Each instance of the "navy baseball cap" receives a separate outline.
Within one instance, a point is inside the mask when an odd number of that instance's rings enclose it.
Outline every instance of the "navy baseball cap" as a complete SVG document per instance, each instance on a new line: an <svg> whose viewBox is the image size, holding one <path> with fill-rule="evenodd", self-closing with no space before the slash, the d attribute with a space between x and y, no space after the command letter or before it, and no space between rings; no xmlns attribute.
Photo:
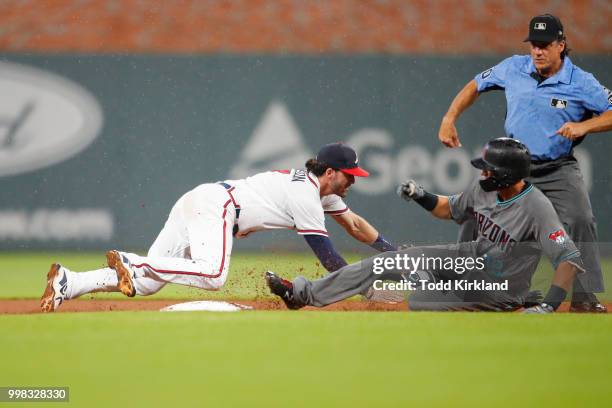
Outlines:
<svg viewBox="0 0 612 408"><path fill-rule="evenodd" d="M564 37L564 31L563 26L559 18L550 14L542 14L544 15L539 15L532 18L529 24L529 32L528 36L523 42L527 42L531 41L549 43L558 40L562 40Z"/></svg>
<svg viewBox="0 0 612 408"><path fill-rule="evenodd" d="M319 151L316 157L317 161L330 167L351 175L361 177L368 177L369 173L358 166L358 158L356 152L349 146L341 142L324 145Z"/></svg>

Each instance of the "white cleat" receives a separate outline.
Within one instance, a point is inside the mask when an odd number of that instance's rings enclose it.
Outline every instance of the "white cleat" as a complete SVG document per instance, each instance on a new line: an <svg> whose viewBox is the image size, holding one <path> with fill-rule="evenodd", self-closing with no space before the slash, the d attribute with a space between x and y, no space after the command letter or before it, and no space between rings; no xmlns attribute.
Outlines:
<svg viewBox="0 0 612 408"><path fill-rule="evenodd" d="M68 287L67 269L57 263L53 263L47 275L47 285L41 299L41 308L42 312L52 312L56 311L66 298Z"/></svg>
<svg viewBox="0 0 612 408"><path fill-rule="evenodd" d="M134 275L129 260L120 251L112 250L106 253L107 262L110 268L114 269L116 272L118 280L118 288L123 294L129 297L134 297L136 293L135 287L133 281Z"/></svg>

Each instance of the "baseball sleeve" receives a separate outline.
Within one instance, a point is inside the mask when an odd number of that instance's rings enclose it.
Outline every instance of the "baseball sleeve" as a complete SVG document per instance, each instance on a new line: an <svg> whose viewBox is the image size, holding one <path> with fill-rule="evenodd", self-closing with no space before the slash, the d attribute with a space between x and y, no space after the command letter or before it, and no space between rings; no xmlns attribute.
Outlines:
<svg viewBox="0 0 612 408"><path fill-rule="evenodd" d="M584 266L582 262L580 253L560 222L556 213L551 203L547 199L534 213L534 217L532 221L535 237L542 251L551 261L555 270L561 262L567 261L571 263L581 271L584 271Z"/></svg>
<svg viewBox="0 0 612 408"><path fill-rule="evenodd" d="M612 110L612 91L599 83L592 74L587 74L583 86L584 104L586 109L597 114L601 114L608 110Z"/></svg>
<svg viewBox="0 0 612 408"><path fill-rule="evenodd" d="M351 211L341 198L337 195L328 195L321 198L321 204L325 214L332 215L340 215Z"/></svg>
<svg viewBox="0 0 612 408"><path fill-rule="evenodd" d="M476 180L463 192L449 196L449 205L452 219L456 221L458 224L462 224L467 219L473 216L474 212L474 207L475 197L479 189L478 181Z"/></svg>
<svg viewBox="0 0 612 408"><path fill-rule="evenodd" d="M288 207L290 214L294 221L297 232L301 235L317 235L328 236L325 226L324 212L319 198L313 194L297 194L290 197Z"/></svg>
<svg viewBox="0 0 612 408"><path fill-rule="evenodd" d="M480 93L497 89L506 89L506 78L508 69L512 66L513 59L519 56L515 56L513 57L509 57L493 67L486 70L480 73L474 78L477 84L477 91Z"/></svg>

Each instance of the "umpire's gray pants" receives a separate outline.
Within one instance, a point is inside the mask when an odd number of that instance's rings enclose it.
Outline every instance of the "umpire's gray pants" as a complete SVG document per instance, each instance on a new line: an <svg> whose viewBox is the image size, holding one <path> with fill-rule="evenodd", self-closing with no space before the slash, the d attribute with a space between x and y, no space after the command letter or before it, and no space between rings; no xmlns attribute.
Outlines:
<svg viewBox="0 0 612 408"><path fill-rule="evenodd" d="M600 260L596 222L581 171L576 160L571 157L536 165L532 163L532 175L527 180L541 190L551 202L565 228L581 253L581 257L586 269L586 273L578 275L574 282L573 293L596 293L605 291ZM475 223L473 219L462 224L459 233L459 242L472 241L475 236Z"/></svg>
<svg viewBox="0 0 612 408"><path fill-rule="evenodd" d="M377 280L402 281L405 277L407 270L390 269L380 274L373 273L374 259L379 258L394 257L398 254L414 257L438 257L442 258L475 257L476 246L474 242L456 244L422 247L413 247L397 252L387 252L344 267L318 280L310 281L303 277L297 277L293 282L293 289L294 301L300 306L313 306L322 307L364 292ZM410 310L430 310L434 311L449 310L509 310L511 306L523 302L503 292L473 292L468 294L464 293L436 291L422 291L418 290L409 297ZM468 277L456 274L453 270L431 270L436 280L452 280Z"/></svg>

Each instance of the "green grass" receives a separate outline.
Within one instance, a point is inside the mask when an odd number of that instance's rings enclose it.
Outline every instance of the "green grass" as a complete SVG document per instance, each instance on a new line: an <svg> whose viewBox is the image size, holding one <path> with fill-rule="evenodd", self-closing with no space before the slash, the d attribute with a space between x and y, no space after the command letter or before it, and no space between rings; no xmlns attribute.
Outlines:
<svg viewBox="0 0 612 408"><path fill-rule="evenodd" d="M69 386L72 404L80 406L254 406L415 406L543 406L604 406L612 397L609 370L612 360L609 349L612 332L609 316L552 315L547 316L453 313L244 312L232 314L127 312L14 316L0 316L0 346L3 368L0 372L0 384L21 385Z"/></svg>
<svg viewBox="0 0 612 408"><path fill-rule="evenodd" d="M232 256L228 281L220 291L207 291L176 285L168 285L155 295L138 299L220 299L218 298L251 299L258 295L267 295L268 291L263 278L264 272L269 269L292 275L301 274L310 277L322 276L325 271L317 262L313 254L289 254L285 253L271 254L243 253ZM79 253L12 252L0 254L0 273L4 281L0 287L0 299L40 298L46 282L46 274L51 263L58 262L74 271L84 271L106 267L106 260L103 252ZM121 294L95 294L90 297L125 299ZM351 255L348 259L359 260L358 255Z"/></svg>
<svg viewBox="0 0 612 408"><path fill-rule="evenodd" d="M410 406L414 407L437 406L606 406L612 398L610 383L612 320L607 316L560 314L545 316L528 316L515 314L455 313L269 312L179 313L129 312L29 315L0 315L0 386L70 386L71 406L130 406L244 406L248 407L297 406ZM227 286L217 293L173 286L165 287L155 298L251 298L265 292L262 274L268 268L292 275L299 273L311 276L324 273L309 254L299 255L277 254L267 255L240 254L232 258L232 268ZM56 260L77 271L103 267L104 254L0 253L0 298L39 298L49 264ZM549 282L550 269L544 266L534 281L544 289ZM603 268L610 271L612 264L607 260Z"/></svg>
<svg viewBox="0 0 612 408"><path fill-rule="evenodd" d="M243 253L232 255L230 273L227 283L221 290L214 292L173 285L168 285L155 295L138 299L251 299L257 296L267 296L268 292L263 279L263 273L269 269L288 277L302 275L312 278L324 275L325 271L316 261L313 255L309 253L290 254L286 253ZM46 282L46 274L52 262L59 262L73 271L84 271L105 267L104 252L67 253L53 252L0 252L0 273L2 277L0 288L0 299L40 298ZM533 280L533 286L545 292L550 285L552 270L548 261L543 261ZM603 300L612 301L612 259L603 259L602 266L606 283L606 292L598 296ZM124 299L120 294L96 294L89 297ZM352 262L361 259L362 255L348 254L347 261Z"/></svg>

